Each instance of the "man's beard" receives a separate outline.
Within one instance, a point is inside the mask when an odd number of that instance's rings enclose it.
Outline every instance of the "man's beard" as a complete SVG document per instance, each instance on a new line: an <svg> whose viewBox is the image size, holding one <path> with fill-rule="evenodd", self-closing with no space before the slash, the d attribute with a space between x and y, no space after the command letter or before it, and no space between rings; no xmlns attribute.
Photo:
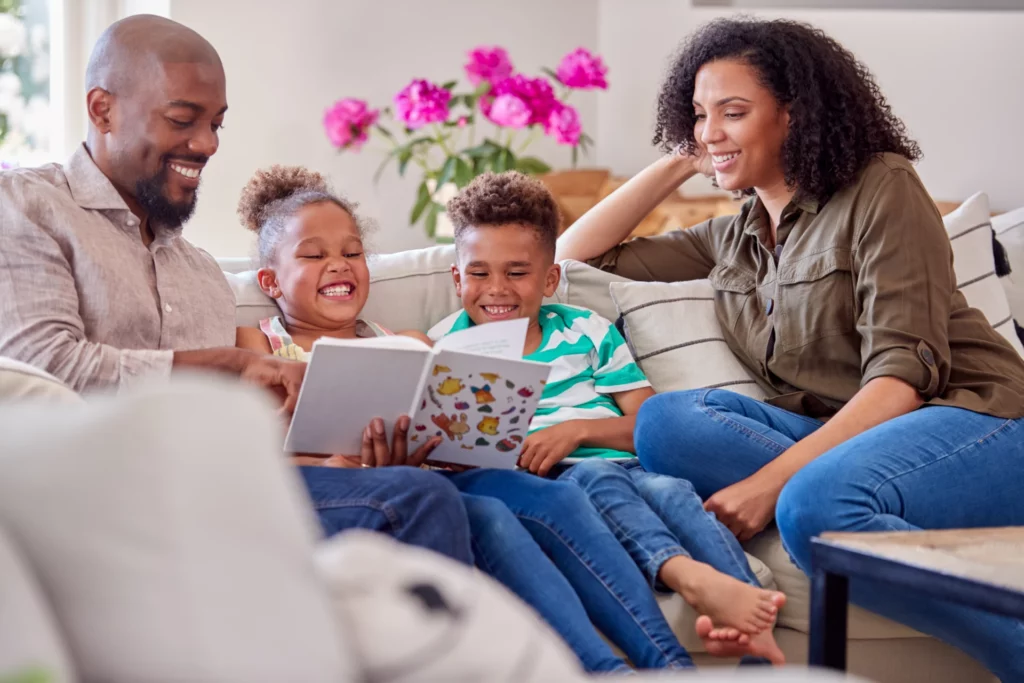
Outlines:
<svg viewBox="0 0 1024 683"><path fill-rule="evenodd" d="M165 164L162 170L154 176L136 181L135 196L141 207L146 214L151 225L172 229L178 228L192 216L196 206L198 194L198 189L193 191L191 199L184 202L174 203L166 197L166 188L170 171L169 167Z"/></svg>

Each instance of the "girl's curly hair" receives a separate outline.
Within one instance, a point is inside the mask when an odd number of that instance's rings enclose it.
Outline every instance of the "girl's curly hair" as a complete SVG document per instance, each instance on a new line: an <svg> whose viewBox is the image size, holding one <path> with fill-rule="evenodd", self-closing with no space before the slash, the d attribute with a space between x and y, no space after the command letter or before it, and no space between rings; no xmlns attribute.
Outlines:
<svg viewBox="0 0 1024 683"><path fill-rule="evenodd" d="M289 219L305 206L325 202L334 203L352 216L361 237L373 226L356 214L357 205L332 191L323 175L303 167L275 165L267 169L258 170L242 191L237 211L245 227L258 234L258 253L261 266L267 266L272 262L278 242Z"/></svg>
<svg viewBox="0 0 1024 683"><path fill-rule="evenodd" d="M761 83L772 93L780 105L789 107L790 127L780 155L786 184L821 202L853 181L873 155L891 151L916 162L922 154L918 144L908 137L904 124L895 116L866 66L821 30L793 20L717 19L701 27L686 41L674 59L658 98L654 142L667 152L679 145L688 154L699 150L694 135L695 116L692 102L697 72L704 65L715 60L736 59L746 62L758 73Z"/></svg>

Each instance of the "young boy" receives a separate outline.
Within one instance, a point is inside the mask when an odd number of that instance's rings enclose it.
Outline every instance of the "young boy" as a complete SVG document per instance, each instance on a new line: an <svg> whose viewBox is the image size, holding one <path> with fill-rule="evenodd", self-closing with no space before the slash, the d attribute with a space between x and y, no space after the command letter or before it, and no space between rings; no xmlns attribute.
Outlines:
<svg viewBox="0 0 1024 683"><path fill-rule="evenodd" d="M453 268L454 283L464 309L449 332L479 324L516 318L530 319L523 358L551 364L552 370L524 445L519 465L544 477L565 457L585 458L560 475L583 488L618 538L655 587L662 584L681 594L698 612L709 615L716 624L753 634L750 651L779 663L781 657L770 628L785 598L781 593L761 589L735 537L708 512L688 482L643 471L634 460L633 429L638 408L653 392L617 330L608 321L588 309L564 305L543 305L543 299L556 293L561 271L554 259L559 220L557 204L541 182L516 172L480 175L446 205L454 227L458 262ZM611 460L629 459L623 466Z"/></svg>

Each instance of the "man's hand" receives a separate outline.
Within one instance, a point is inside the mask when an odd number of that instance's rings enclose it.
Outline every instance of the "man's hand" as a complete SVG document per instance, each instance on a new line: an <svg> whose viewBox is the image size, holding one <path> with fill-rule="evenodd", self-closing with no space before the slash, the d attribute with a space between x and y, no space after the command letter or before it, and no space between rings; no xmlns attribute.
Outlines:
<svg viewBox="0 0 1024 683"><path fill-rule="evenodd" d="M290 416L294 411L306 369L306 363L287 360L263 354L252 353L245 356L239 375L242 379L272 391L281 400L281 413Z"/></svg>
<svg viewBox="0 0 1024 683"><path fill-rule="evenodd" d="M705 510L711 512L741 541L747 541L762 530L773 520L775 506L781 492L782 486L763 474L757 473L749 477L723 489L711 496L704 504Z"/></svg>
<svg viewBox="0 0 1024 683"><path fill-rule="evenodd" d="M410 417L402 416L396 421L390 449L388 443L383 420L376 418L366 428L363 433L360 459L362 467L381 467L406 465L418 468L441 442L441 437L434 437L417 448L412 454L408 454L408 432L410 425Z"/></svg>
<svg viewBox="0 0 1024 683"><path fill-rule="evenodd" d="M519 461L519 466L541 476L546 476L553 466L575 451L580 446L583 436L583 429L572 420L537 431L525 439Z"/></svg>

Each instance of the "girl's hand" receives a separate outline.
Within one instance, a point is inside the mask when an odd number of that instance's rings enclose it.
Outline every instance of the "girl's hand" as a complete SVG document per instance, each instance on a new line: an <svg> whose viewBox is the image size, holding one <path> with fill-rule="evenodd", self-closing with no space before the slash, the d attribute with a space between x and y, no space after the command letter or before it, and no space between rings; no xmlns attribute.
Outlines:
<svg viewBox="0 0 1024 683"><path fill-rule="evenodd" d="M553 466L579 448L582 430L571 421L540 430L528 436L524 441L518 465L542 477L547 475Z"/></svg>
<svg viewBox="0 0 1024 683"><path fill-rule="evenodd" d="M383 420L376 417L363 433L360 461L360 467L412 466L418 468L441 442L441 437L433 437L410 454L408 454L408 432L410 425L410 418L402 415L396 422L390 448L388 443Z"/></svg>

